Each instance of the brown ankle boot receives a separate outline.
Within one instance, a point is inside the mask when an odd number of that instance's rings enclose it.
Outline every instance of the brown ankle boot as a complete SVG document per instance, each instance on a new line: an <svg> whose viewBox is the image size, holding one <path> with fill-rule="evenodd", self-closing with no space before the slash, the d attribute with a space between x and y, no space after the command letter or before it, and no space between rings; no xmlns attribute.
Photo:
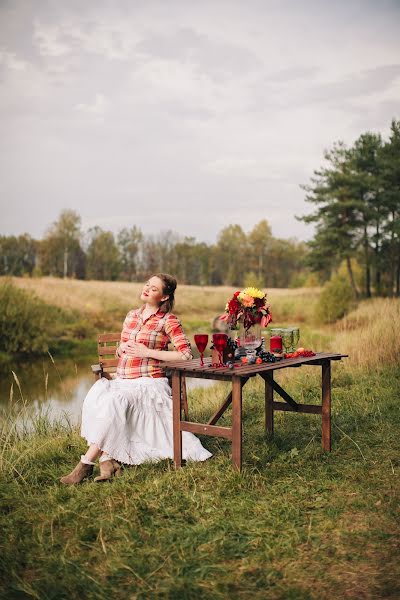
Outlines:
<svg viewBox="0 0 400 600"><path fill-rule="evenodd" d="M113 460L107 460L105 461L100 461L99 466L100 464L100 475L94 478L94 481L97 482L109 481L115 476L120 476L122 473L121 465L117 461Z"/></svg>
<svg viewBox="0 0 400 600"><path fill-rule="evenodd" d="M76 466L71 473L61 478L60 482L68 485L81 483L84 479L90 476L93 472L93 465L85 464L80 461Z"/></svg>

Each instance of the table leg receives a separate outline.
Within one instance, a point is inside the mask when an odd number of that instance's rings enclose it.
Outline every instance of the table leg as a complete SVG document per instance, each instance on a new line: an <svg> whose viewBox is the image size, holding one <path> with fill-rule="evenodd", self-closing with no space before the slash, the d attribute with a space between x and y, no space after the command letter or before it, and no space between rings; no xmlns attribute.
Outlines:
<svg viewBox="0 0 400 600"><path fill-rule="evenodd" d="M329 453L331 450L331 362L330 360L322 362L322 448Z"/></svg>
<svg viewBox="0 0 400 600"><path fill-rule="evenodd" d="M265 430L272 435L274 430L274 420L273 399L273 388L266 378L265 381ZM271 371L269 375L270 378L273 379L273 371Z"/></svg>
<svg viewBox="0 0 400 600"><path fill-rule="evenodd" d="M172 391L173 413L173 442L174 464L176 470L182 466L182 433L180 428L181 418L181 371L174 371L172 375Z"/></svg>
<svg viewBox="0 0 400 600"><path fill-rule="evenodd" d="M240 471L242 463L242 383L240 377L234 376L232 378L232 463L234 468Z"/></svg>

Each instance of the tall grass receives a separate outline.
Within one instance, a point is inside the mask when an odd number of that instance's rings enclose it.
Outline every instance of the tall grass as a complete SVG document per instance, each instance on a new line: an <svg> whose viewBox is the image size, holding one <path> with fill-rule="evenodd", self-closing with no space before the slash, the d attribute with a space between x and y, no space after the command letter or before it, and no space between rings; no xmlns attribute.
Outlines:
<svg viewBox="0 0 400 600"><path fill-rule="evenodd" d="M372 299L363 301L359 306L346 317L337 323L334 328L334 345L342 352L349 353L352 367L360 367L372 369L399 364L400 350L400 299Z"/></svg>
<svg viewBox="0 0 400 600"><path fill-rule="evenodd" d="M53 305L49 306L44 301L22 289L18 288L6 279L0 286L0 352L7 354L17 353L26 354L40 354L48 350L50 339L60 334L62 320L66 317L59 308Z"/></svg>

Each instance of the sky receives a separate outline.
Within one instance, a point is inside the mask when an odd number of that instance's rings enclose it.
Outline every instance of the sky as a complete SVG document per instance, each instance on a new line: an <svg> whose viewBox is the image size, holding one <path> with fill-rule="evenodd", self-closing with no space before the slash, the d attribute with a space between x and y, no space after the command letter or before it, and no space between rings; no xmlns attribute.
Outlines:
<svg viewBox="0 0 400 600"><path fill-rule="evenodd" d="M67 0L0 0L0 235L16 235L26 232L39 240L64 208L78 211L84 231L96 225L114 232L133 225L152 235L171 230L212 244L225 226L238 223L248 233L261 219L267 219L275 237L309 240L314 229L294 218L312 211L300 186L309 182L314 170L323 165L323 152L340 139L350 145L365 131L379 132L387 138L392 117L400 119L400 0L318 0L167 0Z"/></svg>

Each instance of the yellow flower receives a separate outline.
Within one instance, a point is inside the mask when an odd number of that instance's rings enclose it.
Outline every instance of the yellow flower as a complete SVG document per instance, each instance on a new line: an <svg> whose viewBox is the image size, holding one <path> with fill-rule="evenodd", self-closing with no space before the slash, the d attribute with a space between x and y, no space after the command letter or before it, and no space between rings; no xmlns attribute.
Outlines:
<svg viewBox="0 0 400 600"><path fill-rule="evenodd" d="M252 287L246 287L241 293L241 294L250 296L254 298L260 298L260 299L264 298L265 295L260 289Z"/></svg>

